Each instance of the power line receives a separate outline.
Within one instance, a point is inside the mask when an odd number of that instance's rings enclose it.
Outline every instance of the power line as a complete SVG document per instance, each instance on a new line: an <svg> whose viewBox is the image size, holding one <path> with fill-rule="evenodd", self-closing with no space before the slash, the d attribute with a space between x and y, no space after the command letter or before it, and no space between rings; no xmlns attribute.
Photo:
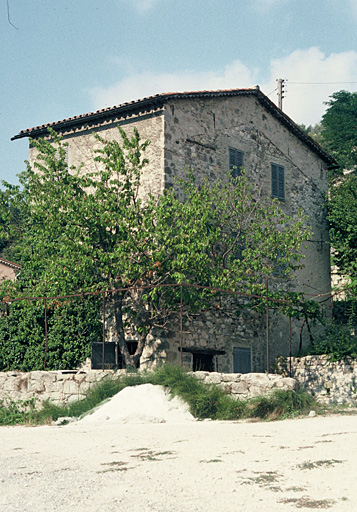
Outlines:
<svg viewBox="0 0 357 512"><path fill-rule="evenodd" d="M277 91L277 86L272 92L267 95L268 97L276 91Z"/></svg>
<svg viewBox="0 0 357 512"><path fill-rule="evenodd" d="M357 84L357 81L353 81L337 82L293 82L289 81L289 84L308 85L328 85L347 84Z"/></svg>

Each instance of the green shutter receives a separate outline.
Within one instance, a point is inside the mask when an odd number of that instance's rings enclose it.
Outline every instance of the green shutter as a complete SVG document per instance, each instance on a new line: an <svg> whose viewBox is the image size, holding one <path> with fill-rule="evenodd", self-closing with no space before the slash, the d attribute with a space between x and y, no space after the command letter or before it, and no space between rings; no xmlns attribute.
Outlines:
<svg viewBox="0 0 357 512"><path fill-rule="evenodd" d="M271 195L276 198L284 200L285 198L285 186L284 167L271 163Z"/></svg>
<svg viewBox="0 0 357 512"><path fill-rule="evenodd" d="M241 175L241 170L243 166L243 152L234 148L229 148L229 168L231 172L231 177L235 178Z"/></svg>

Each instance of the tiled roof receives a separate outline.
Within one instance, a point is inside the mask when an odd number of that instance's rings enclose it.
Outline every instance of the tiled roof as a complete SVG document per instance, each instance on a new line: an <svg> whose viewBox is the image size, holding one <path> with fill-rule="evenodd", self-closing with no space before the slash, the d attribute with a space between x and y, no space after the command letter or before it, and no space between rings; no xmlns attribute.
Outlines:
<svg viewBox="0 0 357 512"><path fill-rule="evenodd" d="M235 89L208 91L175 92L158 94L141 99L121 104L117 106L111 107L49 123L27 129L21 131L10 140L14 140L26 137L31 137L35 138L47 135L49 127L58 132L71 130L88 125L99 124L108 120L137 114L161 108L168 101L173 99L210 98L236 96L244 96L253 95L268 111L301 140L313 151L319 155L331 168L337 166L337 162L320 147L313 139L306 135L292 119L283 112L266 96L257 87L248 89Z"/></svg>
<svg viewBox="0 0 357 512"><path fill-rule="evenodd" d="M0 264L3 264L12 268L19 270L23 267L22 266L16 263L6 260L7 259L0 258Z"/></svg>

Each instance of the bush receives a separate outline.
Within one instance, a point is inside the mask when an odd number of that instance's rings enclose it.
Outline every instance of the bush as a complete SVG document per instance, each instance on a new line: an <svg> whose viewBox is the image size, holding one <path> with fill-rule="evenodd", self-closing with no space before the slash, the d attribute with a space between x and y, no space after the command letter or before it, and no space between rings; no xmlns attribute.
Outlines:
<svg viewBox="0 0 357 512"><path fill-rule="evenodd" d="M325 333L316 340L314 346L309 348L308 355L327 355L330 361L339 361L346 358L350 358L357 359L357 337L351 333L351 326L349 325L339 324L335 322L331 322L326 327Z"/></svg>
<svg viewBox="0 0 357 512"><path fill-rule="evenodd" d="M249 416L264 419L268 418L275 419L294 416L302 413L311 408L314 403L313 397L304 391L282 390L275 390L270 396L261 396L250 400L248 408L249 410Z"/></svg>
<svg viewBox="0 0 357 512"><path fill-rule="evenodd" d="M78 297L69 301L58 302L54 300L47 309L48 347L46 365L47 370L74 369L89 356L91 343L100 340L102 336L102 326L98 298L87 298L83 300ZM7 314L3 313L0 317L0 371L16 370L30 371L43 369L45 350L45 324L43 303L35 301L19 301L10 305Z"/></svg>

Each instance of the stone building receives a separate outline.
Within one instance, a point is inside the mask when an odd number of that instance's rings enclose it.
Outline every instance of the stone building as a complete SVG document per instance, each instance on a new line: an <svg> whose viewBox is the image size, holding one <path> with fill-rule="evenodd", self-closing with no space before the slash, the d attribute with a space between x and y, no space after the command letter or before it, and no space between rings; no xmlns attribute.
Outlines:
<svg viewBox="0 0 357 512"><path fill-rule="evenodd" d="M21 269L21 265L15 263L2 258L0 258L0 282L4 280L15 280L17 274Z"/></svg>
<svg viewBox="0 0 357 512"><path fill-rule="evenodd" d="M142 194L157 194L173 184L173 178L180 175L186 167L191 167L199 178L204 176L213 181L226 175L229 169L242 166L249 178L259 185L266 196L279 198L283 211L293 216L301 208L307 216L313 235L307 246L303 269L297 272L294 281L288 286L295 291L303 291L309 298L330 292L330 258L328 232L324 203L327 192L327 170L335 165L335 161L257 88L245 89L159 94L154 96L21 131L14 139L26 137L36 138L48 136L49 127L60 133L68 144L68 164L77 166L80 162L92 166L94 149L98 143L93 135L93 131L108 139L119 138L117 125L122 126L128 134L136 126L142 138L151 140L146 155L150 163L145 169L142 181ZM194 368L230 372L264 371L267 366L266 329L265 315L237 315L233 303L224 317L218 310L216 314L203 315L193 322L184 325L183 344L181 353L178 324L162 337L151 337L141 359L141 364L148 366L161 359L177 363L182 356L184 364ZM269 360L289 352L289 325L287 319L271 311L269 317ZM299 343L301 320L292 323L292 349ZM35 157L35 150L30 147L30 163Z"/></svg>

